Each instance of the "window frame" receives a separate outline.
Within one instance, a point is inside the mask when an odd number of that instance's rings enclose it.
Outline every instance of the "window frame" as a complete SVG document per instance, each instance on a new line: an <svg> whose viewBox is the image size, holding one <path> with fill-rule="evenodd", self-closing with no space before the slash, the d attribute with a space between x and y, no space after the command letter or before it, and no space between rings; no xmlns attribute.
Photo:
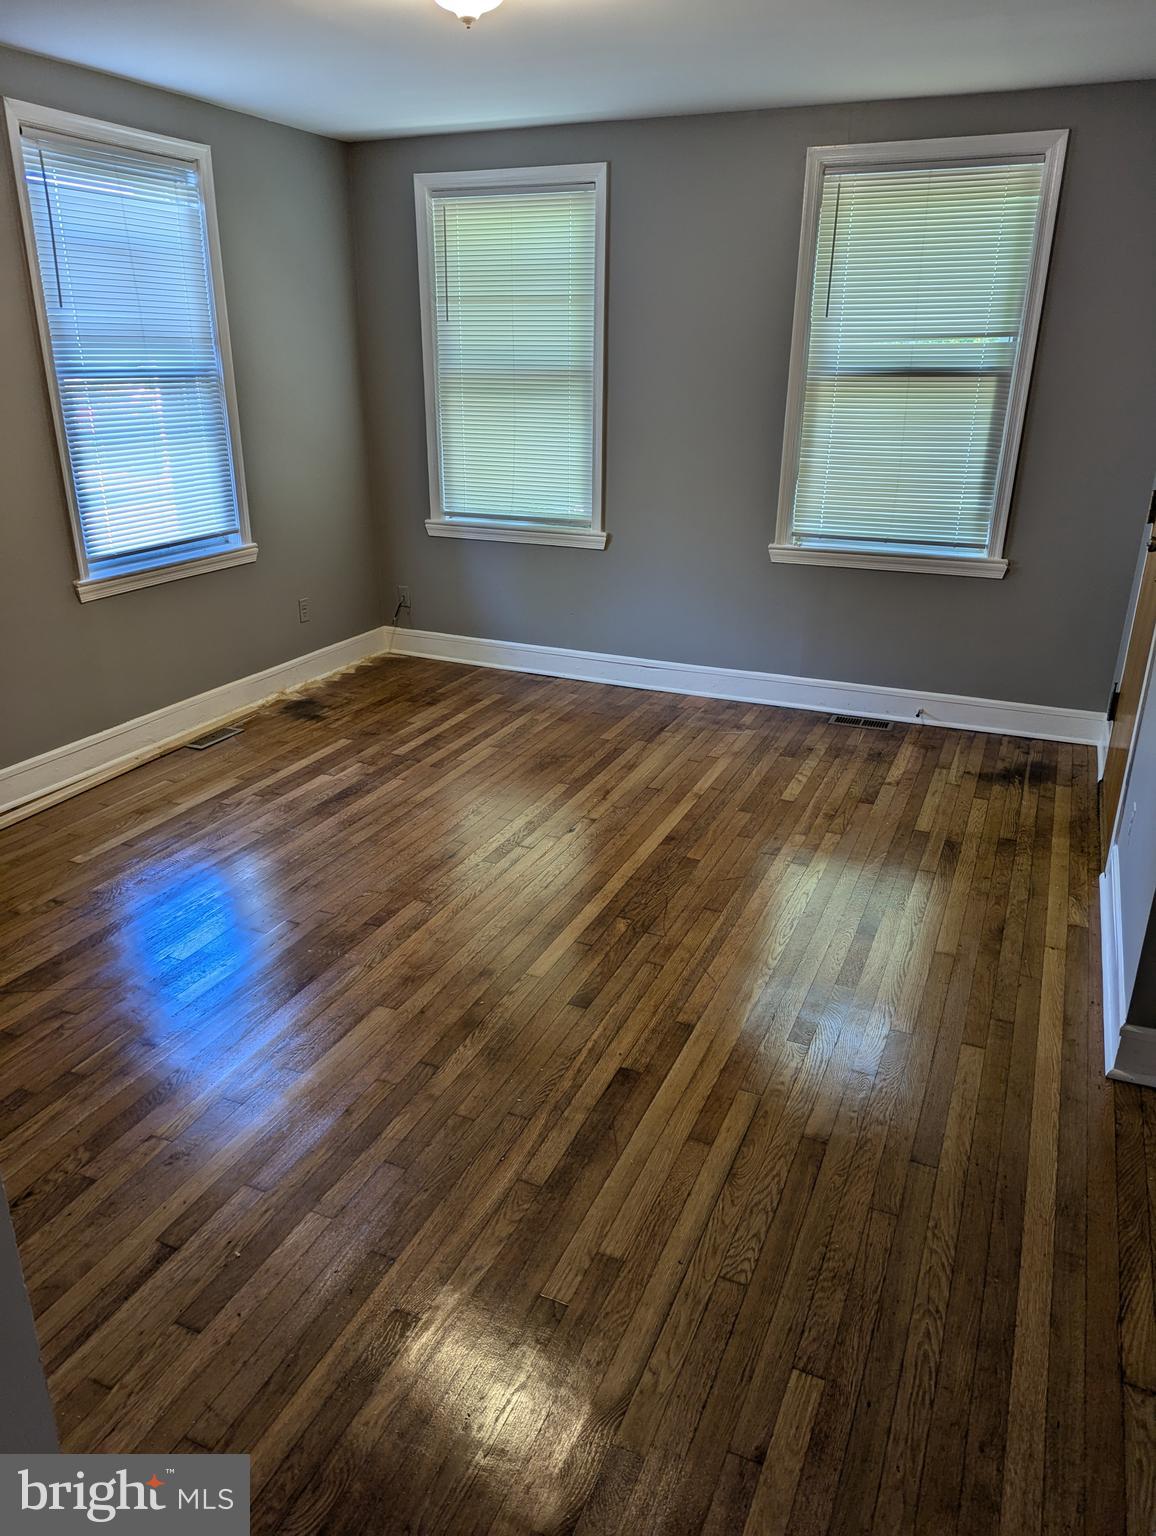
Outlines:
<svg viewBox="0 0 1156 1536"><path fill-rule="evenodd" d="M807 152L775 538L768 548L772 562L933 573L1000 579L1007 573L1004 547L1052 247L1068 133L1068 129L812 147ZM791 532L802 430L818 227L824 175L829 168L917 168L924 165L982 163L1003 159L1013 162L1027 157L1041 159L1043 167L1039 213L1018 346L1013 364L991 528L986 549L981 556L962 552L882 549L851 540L819 546L800 543Z"/></svg>
<svg viewBox="0 0 1156 1536"><path fill-rule="evenodd" d="M414 183L430 505L430 514L424 526L430 536L603 550L609 538L604 528L603 457L606 312L607 214L608 163L602 162L467 171L416 173ZM591 523L578 527L542 521L452 516L445 511L441 480L440 425L437 404L436 332L433 285L431 281L433 238L432 204L435 195L443 192L557 188L593 185L595 197L595 260Z"/></svg>
<svg viewBox="0 0 1156 1536"><path fill-rule="evenodd" d="M243 469L235 381L225 301L223 275L210 148L201 144L5 97L4 104L31 287L75 553L77 576L73 587L82 602L254 561L259 550L252 538ZM21 137L23 128L48 131L101 144L190 161L196 168L210 267L210 296L225 399L230 451L238 514L238 542L220 551L167 560L103 575L93 575L85 548L39 264L27 181L24 175Z"/></svg>

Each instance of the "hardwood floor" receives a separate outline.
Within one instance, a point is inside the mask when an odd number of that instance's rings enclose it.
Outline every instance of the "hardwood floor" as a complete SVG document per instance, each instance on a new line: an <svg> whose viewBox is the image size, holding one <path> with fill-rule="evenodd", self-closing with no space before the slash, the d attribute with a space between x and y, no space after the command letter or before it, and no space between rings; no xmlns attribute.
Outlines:
<svg viewBox="0 0 1156 1536"><path fill-rule="evenodd" d="M1156 1523L1156 1093L1104 1081L1099 1007L1094 764L1089 750L924 728L861 732L813 715L392 659L253 717L242 736L203 754L176 752L0 834L0 1150L64 1442L71 1450L240 1450L253 1455L254 1532L669 1533L1149 1536Z"/></svg>

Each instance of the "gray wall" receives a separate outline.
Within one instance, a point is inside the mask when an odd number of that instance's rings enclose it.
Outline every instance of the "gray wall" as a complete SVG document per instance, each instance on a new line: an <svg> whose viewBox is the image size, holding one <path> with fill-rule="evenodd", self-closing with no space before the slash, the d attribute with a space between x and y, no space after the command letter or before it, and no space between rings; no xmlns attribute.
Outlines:
<svg viewBox="0 0 1156 1536"><path fill-rule="evenodd" d="M1105 706L1151 473L1151 424L1156 406L1150 254L1156 245L1152 83L451 136L347 146L110 77L0 47L0 93L207 142L212 146L248 489L258 562L81 605L72 591L73 558L8 158L0 160L0 764L19 760L369 628L385 618L395 582L411 584L418 627L617 653L1094 709ZM765 554L773 527L805 146L814 143L1042 127L1071 127L1070 153L1011 525L1012 572L1004 582L772 565ZM417 170L608 159L612 163L605 552L430 540L411 176ZM313 623L297 624L297 597L312 598ZM357 246L350 263L349 191Z"/></svg>
<svg viewBox="0 0 1156 1536"><path fill-rule="evenodd" d="M0 1454L56 1452L59 1448L55 1423L41 1359L35 1327L4 1188L0 1182L0 1360L3 1364L3 1390L0 1394Z"/></svg>
<svg viewBox="0 0 1156 1536"><path fill-rule="evenodd" d="M382 621L381 587L366 493L353 320L345 150L331 141L99 74L0 48L0 94L208 143L212 151L248 494L259 553L257 562L80 605L73 590L74 562L6 142L0 149L0 738L0 764L16 761L370 628ZM310 624L297 623L297 597L313 599Z"/></svg>
<svg viewBox="0 0 1156 1536"><path fill-rule="evenodd" d="M415 627L616 653L1098 710L1105 708L1151 475L1156 391L1152 267L1156 238L1155 83L443 136L359 145L351 150L363 376L376 512L384 523L386 581L412 585ZM1009 575L1002 581L770 564L765 550L773 531L806 146L815 144L1059 127L1073 131L1011 522ZM428 539L422 524L428 508L412 186L413 172L604 160L611 162L606 474L608 547L604 552Z"/></svg>

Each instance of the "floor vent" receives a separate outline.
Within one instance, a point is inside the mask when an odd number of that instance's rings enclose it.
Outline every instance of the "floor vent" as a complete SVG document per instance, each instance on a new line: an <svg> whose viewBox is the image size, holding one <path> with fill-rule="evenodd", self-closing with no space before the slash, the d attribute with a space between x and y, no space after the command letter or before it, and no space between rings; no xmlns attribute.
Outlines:
<svg viewBox="0 0 1156 1536"><path fill-rule="evenodd" d="M875 730L891 730L893 725L892 721L845 714L833 714L829 716L829 723Z"/></svg>
<svg viewBox="0 0 1156 1536"><path fill-rule="evenodd" d="M194 750L205 750L241 733L242 726L225 726L186 743L187 747Z"/></svg>

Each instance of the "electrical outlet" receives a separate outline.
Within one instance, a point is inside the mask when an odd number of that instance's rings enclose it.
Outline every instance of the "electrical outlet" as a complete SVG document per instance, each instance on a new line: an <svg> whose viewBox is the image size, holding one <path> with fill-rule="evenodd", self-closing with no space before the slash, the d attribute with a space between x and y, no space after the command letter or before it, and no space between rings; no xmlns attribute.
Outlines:
<svg viewBox="0 0 1156 1536"><path fill-rule="evenodd" d="M410 587L402 583L397 586L398 605L399 609L404 609L408 611L411 607Z"/></svg>
<svg viewBox="0 0 1156 1536"><path fill-rule="evenodd" d="M299 622L303 624L311 621L311 599L307 598L298 598L298 614Z"/></svg>

